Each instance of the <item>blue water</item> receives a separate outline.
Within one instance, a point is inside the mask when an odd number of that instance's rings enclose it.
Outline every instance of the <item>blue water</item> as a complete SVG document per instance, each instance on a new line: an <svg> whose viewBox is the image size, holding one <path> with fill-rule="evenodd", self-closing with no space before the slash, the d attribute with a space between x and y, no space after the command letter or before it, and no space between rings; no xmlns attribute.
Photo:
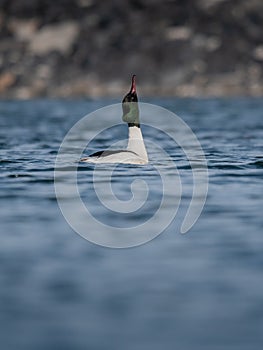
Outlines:
<svg viewBox="0 0 263 350"><path fill-rule="evenodd" d="M191 169L186 159L162 133L156 135L149 129L143 130L148 139L157 138L175 160L185 189L178 218L159 236L150 242L139 247L126 249L109 249L88 242L75 233L66 222L58 207L54 190L54 163L58 149L67 131L86 114L115 101L0 101L0 204L1 208L0 281L0 333L1 349L37 350L46 349L76 350L93 349L97 350L213 349L261 350L263 339L263 217L263 101L258 99L158 99L147 101L160 105L177 113L192 129L198 137L207 157L209 172L209 191L204 211L195 225L186 235L180 235L180 222L190 201ZM145 220L158 206L161 194L158 177L150 165L141 170L133 166L117 167L113 180L117 195L122 199L129 199L131 179L141 175L153 192L142 213L120 219L120 226L138 220ZM118 219L114 213L106 213L89 189L93 167L81 165L79 169L79 184L83 199L97 218L115 226ZM102 136L91 144L93 151L109 141L109 135ZM149 157L154 161L154 153Z"/></svg>

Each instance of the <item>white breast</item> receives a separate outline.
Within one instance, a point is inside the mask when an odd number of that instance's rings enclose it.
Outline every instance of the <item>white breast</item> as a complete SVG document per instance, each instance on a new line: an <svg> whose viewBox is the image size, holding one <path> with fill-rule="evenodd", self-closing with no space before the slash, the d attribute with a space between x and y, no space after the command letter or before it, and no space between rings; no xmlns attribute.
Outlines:
<svg viewBox="0 0 263 350"><path fill-rule="evenodd" d="M145 161L145 164L148 163L148 157L146 149L144 143L142 134L140 128L136 126L130 126L129 129L129 138L128 143L127 150L131 151L135 153L142 159Z"/></svg>

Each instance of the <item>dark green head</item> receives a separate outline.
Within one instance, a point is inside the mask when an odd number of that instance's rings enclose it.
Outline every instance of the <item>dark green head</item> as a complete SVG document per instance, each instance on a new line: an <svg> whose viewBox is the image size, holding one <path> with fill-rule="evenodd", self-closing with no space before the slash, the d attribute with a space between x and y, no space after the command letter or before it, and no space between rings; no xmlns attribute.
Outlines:
<svg viewBox="0 0 263 350"><path fill-rule="evenodd" d="M131 88L129 92L123 99L122 104L123 114L122 118L124 122L126 122L131 126L140 126L139 117L138 99L137 96L136 92L135 75L132 76L132 81Z"/></svg>

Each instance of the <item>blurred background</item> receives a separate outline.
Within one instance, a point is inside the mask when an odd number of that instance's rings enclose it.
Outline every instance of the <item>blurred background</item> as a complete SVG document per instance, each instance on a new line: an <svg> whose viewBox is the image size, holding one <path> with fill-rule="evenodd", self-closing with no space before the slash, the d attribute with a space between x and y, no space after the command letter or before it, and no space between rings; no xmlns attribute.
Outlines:
<svg viewBox="0 0 263 350"><path fill-rule="evenodd" d="M263 0L104 0L0 0L0 316L0 350L175 350L263 350L263 215L263 99L258 97L263 95ZM63 198L91 232L116 234L115 227L124 223L133 227L152 216L160 202L163 184L156 170L161 167L170 184L178 170L182 184L182 199L175 219L159 237L135 249L108 249L86 242L72 230L59 210L54 187L54 166L58 150L65 135L84 115L94 118L94 111L120 100L129 87L131 74L137 74L139 97L178 115L195 133L205 153L209 171L209 188L207 200L201 216L187 235L179 235L180 227L191 200L193 185L192 169L184 152L164 131L169 128L171 135L179 135L176 119L170 124L163 113L150 116L161 124L159 129L145 125L142 113L142 130L148 149L150 164L142 167L114 165L111 179L113 193L119 200L131 200L133 180L140 179L149 187L149 203L128 217L115 210L117 203L112 199L107 210L97 198L93 185L94 167L83 164L78 166L78 188L84 203L97 220L103 217L101 232L76 211L74 199L68 192ZM127 137L127 128L121 121L121 114L108 113L101 121L102 131L93 122L74 139L64 166L59 167L64 183L69 185L68 175L76 165L73 155L85 139L87 146L83 156L109 147L119 140ZM179 192L176 185L169 186L169 200L164 206L168 211L175 208L174 198ZM95 169L100 173L102 189L109 185L104 165ZM162 159L159 149L166 151L173 162ZM103 131L105 118L115 127Z"/></svg>
<svg viewBox="0 0 263 350"><path fill-rule="evenodd" d="M259 0L118 0L105 1L85 0L0 0L0 98L13 98L24 99L38 97L86 97L119 96L128 85L131 73L137 74L140 90L147 96L263 96L263 2Z"/></svg>

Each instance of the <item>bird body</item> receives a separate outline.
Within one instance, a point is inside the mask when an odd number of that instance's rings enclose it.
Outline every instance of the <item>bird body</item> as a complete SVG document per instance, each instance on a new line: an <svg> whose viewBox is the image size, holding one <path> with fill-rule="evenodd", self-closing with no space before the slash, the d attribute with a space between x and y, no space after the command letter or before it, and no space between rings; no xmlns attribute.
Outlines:
<svg viewBox="0 0 263 350"><path fill-rule="evenodd" d="M94 153L90 155L86 158L81 159L81 161L91 163L112 163L135 164L148 164L148 157L143 138L140 126L139 117L139 111L137 94L136 92L135 75L133 75L132 80L131 88L128 94L123 98L122 105L123 113L122 120L128 124L129 134L127 149L121 150L111 150L99 151Z"/></svg>

